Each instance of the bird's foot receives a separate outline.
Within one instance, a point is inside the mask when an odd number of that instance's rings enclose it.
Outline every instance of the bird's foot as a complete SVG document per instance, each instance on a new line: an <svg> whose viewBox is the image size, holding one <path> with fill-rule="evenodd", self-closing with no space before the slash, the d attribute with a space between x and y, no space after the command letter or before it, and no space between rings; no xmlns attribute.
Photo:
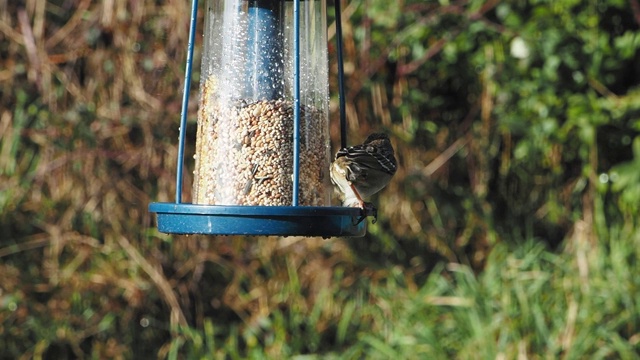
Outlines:
<svg viewBox="0 0 640 360"><path fill-rule="evenodd" d="M366 216L369 212L374 218L371 224L375 224L377 221L378 210L376 206L372 203L367 202L363 202L363 206L362 207L363 211L363 215Z"/></svg>
<svg viewBox="0 0 640 360"><path fill-rule="evenodd" d="M360 203L361 214L356 223L357 224L358 224L368 217L371 214L374 218L371 224L375 224L377 221L377 209L373 203L366 202L362 201L362 203Z"/></svg>

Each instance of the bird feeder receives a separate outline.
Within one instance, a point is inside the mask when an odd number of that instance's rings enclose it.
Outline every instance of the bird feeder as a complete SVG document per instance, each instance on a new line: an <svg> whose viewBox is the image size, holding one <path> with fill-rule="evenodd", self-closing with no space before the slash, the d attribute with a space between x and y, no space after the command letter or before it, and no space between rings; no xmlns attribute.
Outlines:
<svg viewBox="0 0 640 360"><path fill-rule="evenodd" d="M149 210L157 214L158 230L165 233L185 234L238 235L363 236L366 231L366 218L372 211L356 208L331 206L329 119L329 105L326 0L208 0L206 4L200 92L194 159L195 163L192 203L182 203L184 157L187 112L191 79L198 0L193 0L179 136L175 203L150 203ZM342 147L346 146L340 15L340 3L336 0L341 136Z"/></svg>

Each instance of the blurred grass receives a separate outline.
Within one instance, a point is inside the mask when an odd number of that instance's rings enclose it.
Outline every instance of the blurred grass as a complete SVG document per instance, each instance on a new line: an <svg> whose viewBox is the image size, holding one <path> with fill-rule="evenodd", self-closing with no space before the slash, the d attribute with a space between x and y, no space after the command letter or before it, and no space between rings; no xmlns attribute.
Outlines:
<svg viewBox="0 0 640 360"><path fill-rule="evenodd" d="M358 142L371 129L381 128L393 133L400 166L396 179L376 200L380 205L380 220L364 239L334 239L206 237L172 237L158 233L146 208L150 201L169 201L173 199L177 132L188 22L188 1L26 1L19 3L0 0L0 350L0 358L423 358L638 358L640 338L637 207L637 105L632 61L637 54L630 5L590 4L581 11L564 2L530 11L551 29L543 50L554 55L556 38L569 37L564 60L596 66L589 58L573 58L571 43L579 36L610 36L625 55L619 64L606 39L600 41L604 77L590 80L598 94L566 80L557 59L541 58L543 74L533 65L504 56L516 29L526 35L540 30L518 25L530 9L508 2L465 2L446 4L416 2L354 1L344 5L350 142ZM563 124L560 115L532 116L566 100L573 116ZM599 179L610 171L622 180L612 185ZM576 12L576 22L546 22ZM197 96L193 96L189 114L196 114ZM565 24L577 31L554 34ZM600 28L579 28L595 19ZM338 130L334 120L331 131L336 146ZM581 73L575 69L568 78L579 79ZM618 24L607 30L609 18Z"/></svg>
<svg viewBox="0 0 640 360"><path fill-rule="evenodd" d="M505 359L522 358L563 358L567 359L604 358L635 359L640 351L640 335L637 316L640 306L637 296L640 282L635 275L640 247L640 233L619 232L609 240L593 246L580 242L579 235L571 239L561 253L552 252L540 241L529 241L516 245L498 244L493 248L484 272L478 276L467 266L451 263L438 265L421 287L407 286L410 280L401 268L389 269L383 281L374 284L363 279L348 289L331 287L323 291L313 307L277 309L240 330L236 328L229 332L217 330L213 319L206 320L204 330L182 329L172 345L179 348L190 358L207 358L212 354L217 358L267 358L290 357L299 359L410 358L446 359L451 358ZM320 321L336 304L339 312L329 329ZM292 297L299 293L299 289L291 289L286 292Z"/></svg>

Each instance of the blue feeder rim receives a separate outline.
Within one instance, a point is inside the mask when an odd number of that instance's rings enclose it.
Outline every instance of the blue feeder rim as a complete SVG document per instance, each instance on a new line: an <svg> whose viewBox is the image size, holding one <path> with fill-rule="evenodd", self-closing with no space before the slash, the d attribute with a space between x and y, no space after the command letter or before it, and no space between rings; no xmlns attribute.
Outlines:
<svg viewBox="0 0 640 360"><path fill-rule="evenodd" d="M185 80L179 132L178 161L176 179L176 203L150 203L149 211L157 214L158 230L163 233L178 234L235 235L313 236L320 236L326 238L334 236L364 237L366 230L366 217L376 215L375 209L363 209L350 207L312 206L298 206L299 160L300 91L299 84L299 0L293 0L294 28L294 153L293 206L251 206L229 205L206 205L182 203L184 152L189 95L191 80L198 0L192 0L189 40L185 72ZM337 40L340 113L341 146L346 148L346 119L344 101L344 76L342 56L342 38L340 0L336 0L335 4Z"/></svg>
<svg viewBox="0 0 640 360"><path fill-rule="evenodd" d="M319 236L323 237L342 236L358 237L366 234L366 221L361 209L345 207L303 206L235 206L183 204L167 203L152 203L149 207L150 211L157 213L159 231L164 233L183 234L232 235Z"/></svg>

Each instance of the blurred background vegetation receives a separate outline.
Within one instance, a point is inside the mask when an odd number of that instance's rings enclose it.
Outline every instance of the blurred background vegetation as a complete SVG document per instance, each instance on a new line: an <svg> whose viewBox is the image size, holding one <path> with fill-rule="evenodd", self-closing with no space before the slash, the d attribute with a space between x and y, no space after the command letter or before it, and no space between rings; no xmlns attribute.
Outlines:
<svg viewBox="0 0 640 360"><path fill-rule="evenodd" d="M381 214L365 238L348 239L170 236L158 233L147 203L173 200L179 113L188 30L189 1L0 0L0 358L432 358L512 359L517 358L638 358L640 353L640 55L640 0L494 0L420 1L352 0L343 2L350 143L360 142L373 129L392 133L400 166L394 181L376 198ZM196 95L190 104L189 139L195 139ZM339 132L334 97L331 134L336 150ZM335 75L334 23L330 21L332 71ZM193 93L197 94L199 71L195 71Z"/></svg>

